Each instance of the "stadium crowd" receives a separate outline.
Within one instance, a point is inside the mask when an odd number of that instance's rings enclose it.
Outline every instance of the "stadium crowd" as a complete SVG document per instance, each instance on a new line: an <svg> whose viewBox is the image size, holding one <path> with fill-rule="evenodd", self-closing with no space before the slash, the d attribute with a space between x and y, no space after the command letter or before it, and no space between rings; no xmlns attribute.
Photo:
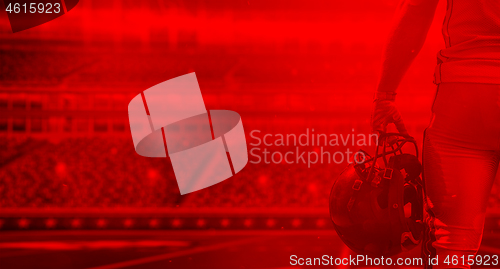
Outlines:
<svg viewBox="0 0 500 269"><path fill-rule="evenodd" d="M334 178L344 166L331 164L318 165L308 169L307 165L271 164L248 164L242 171L231 178L213 186L181 197L169 159L162 158L145 158L136 154L132 143L127 139L114 139L102 138L69 138L56 143L45 140L25 139L5 139L2 143L3 148L0 163L0 208L30 207L35 208L66 207L217 207L326 207L330 188Z"/></svg>

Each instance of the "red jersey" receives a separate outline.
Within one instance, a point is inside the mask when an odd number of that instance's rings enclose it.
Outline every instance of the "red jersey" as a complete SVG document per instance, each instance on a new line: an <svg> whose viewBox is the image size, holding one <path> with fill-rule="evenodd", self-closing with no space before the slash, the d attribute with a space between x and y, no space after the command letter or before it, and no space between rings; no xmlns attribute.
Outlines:
<svg viewBox="0 0 500 269"><path fill-rule="evenodd" d="M438 64L435 71L435 83L438 84L442 82L460 82L483 83L500 84L500 0L448 0L446 15L443 26L443 36L447 47L438 53Z"/></svg>

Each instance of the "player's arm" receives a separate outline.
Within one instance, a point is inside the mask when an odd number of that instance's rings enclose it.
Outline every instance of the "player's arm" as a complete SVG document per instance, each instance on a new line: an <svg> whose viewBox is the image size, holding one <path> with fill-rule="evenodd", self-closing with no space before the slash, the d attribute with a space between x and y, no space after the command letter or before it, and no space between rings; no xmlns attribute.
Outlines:
<svg viewBox="0 0 500 269"><path fill-rule="evenodd" d="M381 75L377 86L377 90L375 100L375 108L372 117L372 127L376 130L384 130L388 123L395 123L400 132L406 132L403 122L399 113L394 105L396 91L403 77L413 60L422 48L434 16L437 5L439 0L403 0L397 10L388 40L384 50Z"/></svg>

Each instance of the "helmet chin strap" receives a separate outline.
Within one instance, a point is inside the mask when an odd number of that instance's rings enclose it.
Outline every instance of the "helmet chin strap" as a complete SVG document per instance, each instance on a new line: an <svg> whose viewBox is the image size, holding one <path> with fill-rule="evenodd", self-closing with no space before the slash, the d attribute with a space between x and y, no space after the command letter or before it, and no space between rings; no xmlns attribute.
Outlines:
<svg viewBox="0 0 500 269"><path fill-rule="evenodd" d="M413 233L411 232L403 232L401 235L401 246L404 251L409 251L410 249L411 248L407 248L405 243L409 243L406 241L410 240L411 244L409 245L413 244L415 245L419 244L420 241L414 238Z"/></svg>

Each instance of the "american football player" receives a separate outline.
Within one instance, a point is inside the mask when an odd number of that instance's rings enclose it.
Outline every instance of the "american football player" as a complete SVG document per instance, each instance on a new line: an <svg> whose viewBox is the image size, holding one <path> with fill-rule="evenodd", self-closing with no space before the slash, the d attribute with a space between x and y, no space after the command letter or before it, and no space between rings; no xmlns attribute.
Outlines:
<svg viewBox="0 0 500 269"><path fill-rule="evenodd" d="M448 0L446 13L442 31L446 46L438 54L438 63L435 70L435 82L438 86L432 109L432 119L424 134L423 157L423 171L426 199L427 225L422 254L427 268L468 268L473 265L482 237L487 202L500 160L500 1L482 0ZM400 82L411 63L422 47L434 16L438 0L404 0L397 11L392 31L385 49L381 76L375 93L372 120L372 129L385 131L388 124L394 124L401 133L408 133L396 105L396 93ZM434 258L429 266L429 258Z"/></svg>

